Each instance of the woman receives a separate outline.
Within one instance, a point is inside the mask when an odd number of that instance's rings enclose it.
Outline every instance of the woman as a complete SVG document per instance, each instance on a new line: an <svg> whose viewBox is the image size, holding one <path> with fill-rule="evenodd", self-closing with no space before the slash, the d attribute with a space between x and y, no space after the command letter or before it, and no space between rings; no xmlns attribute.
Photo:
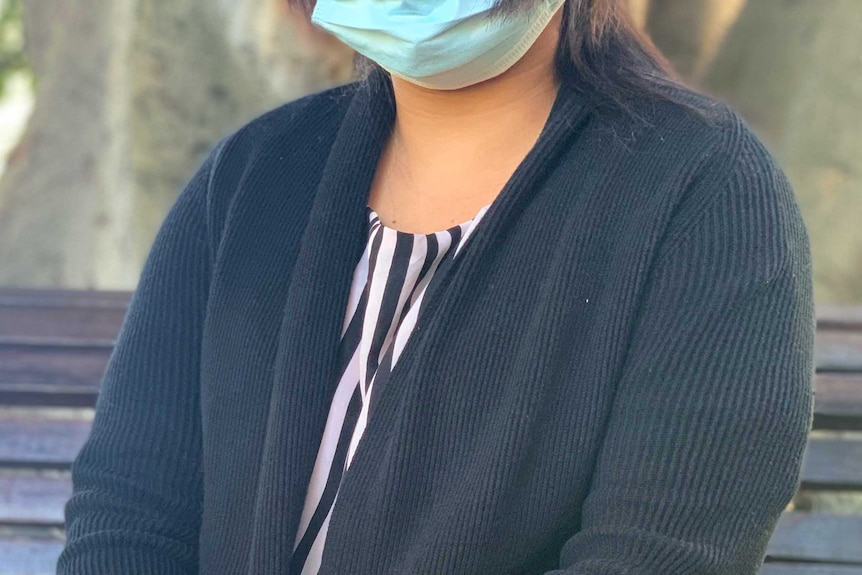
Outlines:
<svg viewBox="0 0 862 575"><path fill-rule="evenodd" d="M652 47L630 27L619 0L422 1L318 0L311 19L370 59L366 80L292 102L255 120L219 144L176 203L153 246L103 382L91 437L73 467L75 492L67 507L68 545L59 562L59 573L350 574L755 574L777 519L794 492L810 421L813 325L809 248L797 206L783 174L743 122L731 110L676 85Z"/></svg>

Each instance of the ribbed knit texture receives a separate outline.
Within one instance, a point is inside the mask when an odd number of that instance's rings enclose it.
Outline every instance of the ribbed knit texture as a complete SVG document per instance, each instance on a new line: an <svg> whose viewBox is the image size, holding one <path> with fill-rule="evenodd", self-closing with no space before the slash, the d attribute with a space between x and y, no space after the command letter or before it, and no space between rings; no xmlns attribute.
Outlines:
<svg viewBox="0 0 862 575"><path fill-rule="evenodd" d="M377 213L369 208L369 230L367 246L355 270L340 345L337 371L339 382L329 409L326 425L309 485L289 571L297 575L316 575L319 570L330 516L344 473L348 468L365 429L371 407L417 322L426 291L437 277L435 273L446 258L456 257L458 244L465 240L489 206L485 206L470 220L435 233L408 233L383 225Z"/></svg>
<svg viewBox="0 0 862 575"><path fill-rule="evenodd" d="M649 126L593 113L564 85L540 139L461 248L463 253L435 272L447 276L425 295L422 314L373 408L330 521L320 574L656 574L747 575L756 573L775 522L794 492L811 419L814 321L808 239L793 194L767 152L735 113L702 97L690 96L701 116L670 103L644 106ZM68 545L59 562L59 574L284 574L288 570L307 488L335 387L338 346L354 267L365 246L367 193L394 116L390 85L377 72L368 83L351 85L290 103L252 122L219 145L175 204L155 241L102 384L92 435L73 467L74 494L67 507Z"/></svg>

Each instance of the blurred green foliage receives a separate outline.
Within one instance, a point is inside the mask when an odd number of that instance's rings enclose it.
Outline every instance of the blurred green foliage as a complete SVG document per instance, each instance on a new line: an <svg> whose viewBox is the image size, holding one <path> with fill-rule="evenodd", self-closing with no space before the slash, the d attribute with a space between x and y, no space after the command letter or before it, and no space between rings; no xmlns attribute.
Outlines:
<svg viewBox="0 0 862 575"><path fill-rule="evenodd" d="M0 99L4 96L9 78L16 73L29 70L28 63L24 51L23 28L23 0L0 0Z"/></svg>

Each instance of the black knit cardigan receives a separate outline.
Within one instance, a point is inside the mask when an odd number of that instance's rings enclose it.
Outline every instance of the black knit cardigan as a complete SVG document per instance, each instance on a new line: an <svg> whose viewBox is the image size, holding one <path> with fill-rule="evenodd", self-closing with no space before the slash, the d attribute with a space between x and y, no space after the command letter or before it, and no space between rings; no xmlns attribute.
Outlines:
<svg viewBox="0 0 862 575"><path fill-rule="evenodd" d="M489 209L436 290L427 294L422 315L391 376L381 388L358 452L344 478L328 532L321 575L392 574L748 575L756 573L779 515L797 488L801 459L811 422L814 324L808 238L793 194L780 170L743 121L724 106L692 96L698 114L672 102L646 105L641 124L594 113L563 85L539 140ZM338 347L353 271L367 240L366 202L374 170L395 115L389 82L373 75L371 80L306 97L257 118L217 146L171 210L152 248L104 377L91 436L73 466L74 494L66 508L68 543L57 568L66 575L286 574L310 477L335 386Z"/></svg>

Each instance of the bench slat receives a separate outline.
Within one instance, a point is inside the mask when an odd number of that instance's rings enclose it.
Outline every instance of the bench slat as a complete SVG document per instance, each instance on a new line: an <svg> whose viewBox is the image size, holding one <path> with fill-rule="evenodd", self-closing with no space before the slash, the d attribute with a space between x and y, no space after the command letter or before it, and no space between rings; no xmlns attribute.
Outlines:
<svg viewBox="0 0 862 575"><path fill-rule="evenodd" d="M0 542L0 570L3 574L50 575L56 574L56 563L65 543L59 539L37 539L2 536Z"/></svg>
<svg viewBox="0 0 862 575"><path fill-rule="evenodd" d="M128 291L86 290L0 287L0 315L4 308L32 308L39 309L43 308L62 309L66 308L79 309L125 309L133 292ZM818 329L862 329L862 307L856 306L817 305L816 313Z"/></svg>
<svg viewBox="0 0 862 575"><path fill-rule="evenodd" d="M790 512L782 515L768 548L767 554L770 559L788 561L803 561L852 564L862 566L862 516L843 516L796 512Z"/></svg>
<svg viewBox="0 0 862 575"><path fill-rule="evenodd" d="M64 468L68 466L86 436L88 424L79 422L62 422L42 423L37 430L31 425L16 424L13 434L3 435L9 427L0 422L0 435L11 440L3 443L9 447L0 447L0 456L6 466ZM15 522L39 524L62 524L62 506L71 493L71 480L68 474L59 474L53 477L35 476L0 477L0 522ZM803 466L803 484L806 488L825 487L835 489L859 488L862 483L862 473L855 472L862 463L862 445L854 445L850 442L840 440L814 439L809 446ZM862 531L860 531L859 547L862 547ZM849 443L856 449L846 449Z"/></svg>
<svg viewBox="0 0 862 575"><path fill-rule="evenodd" d="M848 331L826 330L816 332L815 343L815 363L819 372L862 372L862 333Z"/></svg>
<svg viewBox="0 0 862 575"><path fill-rule="evenodd" d="M0 288L0 336L78 337L104 339L113 339L117 334L132 294L128 291L107 291L11 288ZM862 307L834 306L817 306L818 332L818 366L825 371L862 371L862 311Z"/></svg>
<svg viewBox="0 0 862 575"><path fill-rule="evenodd" d="M6 383L0 382L0 405L9 406L67 407L84 408L94 406L98 395L98 384L90 385L61 384L19 383Z"/></svg>
<svg viewBox="0 0 862 575"><path fill-rule="evenodd" d="M119 330L131 297L131 292L117 292L0 288L0 336L59 337L69 337L91 339L114 339Z"/></svg>
<svg viewBox="0 0 862 575"><path fill-rule="evenodd" d="M101 379L113 348L112 341L88 341L60 340L46 341L19 339L13 342L8 338L0 338L0 405L34 405L24 400L28 397L37 399L59 389L65 390L64 394L44 403L39 403L35 405L81 405L93 405Z"/></svg>
<svg viewBox="0 0 862 575"><path fill-rule="evenodd" d="M16 344L0 341L0 404L11 405L68 406L93 406L99 385L112 349L108 342L92 342L79 346L68 343ZM818 374L816 380L817 396L815 427L825 429L862 430L862 374Z"/></svg>
<svg viewBox="0 0 862 575"><path fill-rule="evenodd" d="M67 469L89 435L90 422L81 420L52 418L46 419L30 415L5 415L0 415L0 466L15 468L50 469Z"/></svg>
<svg viewBox="0 0 862 575"><path fill-rule="evenodd" d="M0 405L83 406L94 406L99 385L112 350L112 342L108 340L91 340L0 337ZM815 427L821 429L862 430L862 373L834 371L819 372L816 379ZM847 353L847 347L860 346L858 361L862 369L862 334L857 343L847 338L858 334L841 334L831 340L820 344L821 355L827 358L825 365L834 368L839 365L838 358Z"/></svg>
<svg viewBox="0 0 862 575"><path fill-rule="evenodd" d="M809 489L836 490L862 490L862 440L822 438L811 438L803 459L802 474L802 487Z"/></svg>
<svg viewBox="0 0 862 575"><path fill-rule="evenodd" d="M0 307L0 337L59 337L89 339L114 339L119 331L126 311L125 307L92 309L41 307L26 307L6 308Z"/></svg>
<svg viewBox="0 0 862 575"><path fill-rule="evenodd" d="M862 374L829 374L817 374L815 381L815 407L814 428L819 429L844 430L862 430Z"/></svg>
<svg viewBox="0 0 862 575"><path fill-rule="evenodd" d="M31 527L53 527L62 528L64 521L64 507L72 493L71 473L67 472L43 473L11 473L7 471L0 475L0 526Z"/></svg>
<svg viewBox="0 0 862 575"><path fill-rule="evenodd" d="M89 434L90 422L85 420L63 419L47 419L34 415L15 414L11 415L0 415L0 465L8 467L22 467L63 469L69 466ZM803 461L802 478L803 487L811 489L852 490L862 490L862 441L847 439L811 438Z"/></svg>
<svg viewBox="0 0 862 575"><path fill-rule="evenodd" d="M763 566L758 575L862 575L862 567L839 565L807 564L778 563L768 563Z"/></svg>
<svg viewBox="0 0 862 575"><path fill-rule="evenodd" d="M860 567L811 565L796 565L781 563L769 563L760 571L762 575L862 575L862 517L834 516L791 512L784 515L769 546L768 554L771 560L779 559L790 561L821 561L828 560L859 564ZM59 474L54 477L21 477L19 481L0 478L0 526L16 525L48 527L61 527L63 522L63 507L71 492L71 480L68 474ZM4 543L0 539L0 550Z"/></svg>
<svg viewBox="0 0 862 575"><path fill-rule="evenodd" d="M47 420L32 416L0 416L0 465L7 467L41 469L67 469L85 441L91 424L87 421L64 419L53 419ZM862 490L862 441L843 439L811 438L803 461L802 484L806 489Z"/></svg>
<svg viewBox="0 0 862 575"><path fill-rule="evenodd" d="M131 295L131 291L126 291L47 288L27 288L2 286L0 290L0 307L20 307L24 306L47 307L75 307L82 308L125 307ZM843 308L839 307L829 313L833 316L838 315Z"/></svg>
<svg viewBox="0 0 862 575"><path fill-rule="evenodd" d="M862 306L834 306L816 305L817 327L818 330L830 330L837 329L862 331Z"/></svg>
<svg viewBox="0 0 862 575"><path fill-rule="evenodd" d="M4 573L25 573L29 575L54 575L56 568L56 562L63 548L62 541L48 539L44 540L0 538L0 555L3 559L3 565ZM758 575L862 575L862 567L834 565L770 563L764 565Z"/></svg>

